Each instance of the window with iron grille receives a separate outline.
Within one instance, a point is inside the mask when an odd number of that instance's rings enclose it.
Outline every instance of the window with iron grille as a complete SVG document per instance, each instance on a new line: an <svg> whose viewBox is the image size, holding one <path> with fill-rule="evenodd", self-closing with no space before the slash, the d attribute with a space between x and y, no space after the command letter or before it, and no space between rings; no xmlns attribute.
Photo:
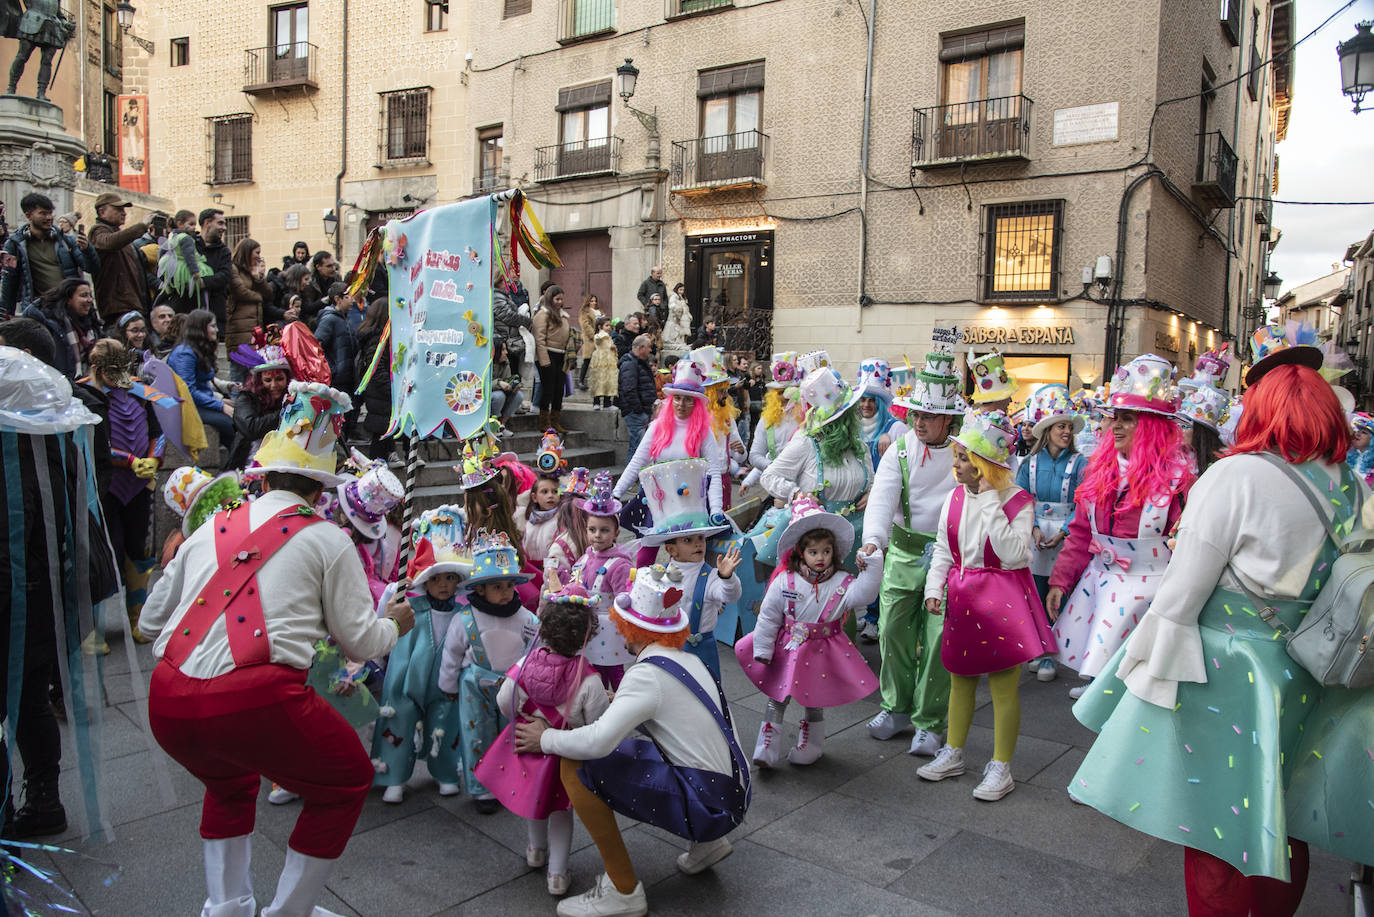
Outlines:
<svg viewBox="0 0 1374 917"><path fill-rule="evenodd" d="M252 181L252 131L253 116L248 113L207 118L207 183L212 185Z"/></svg>
<svg viewBox="0 0 1374 917"><path fill-rule="evenodd" d="M530 13L532 9L532 0L504 0L503 18L509 18Z"/></svg>
<svg viewBox="0 0 1374 917"><path fill-rule="evenodd" d="M447 20L449 9L449 0L425 0L425 31L442 31L447 29Z"/></svg>
<svg viewBox="0 0 1374 917"><path fill-rule="evenodd" d="M980 244L981 256L979 295L984 301L1025 301L1038 302L1058 300L1058 282L1064 203L1063 199L985 206Z"/></svg>
<svg viewBox="0 0 1374 917"><path fill-rule="evenodd" d="M187 66L189 63L189 37L183 37L170 39L170 67L176 67Z"/></svg>
<svg viewBox="0 0 1374 917"><path fill-rule="evenodd" d="M410 89L381 93L381 136L379 144L379 164L404 162L424 161L428 154L428 142L430 86Z"/></svg>
<svg viewBox="0 0 1374 917"><path fill-rule="evenodd" d="M225 219L226 226L225 237L225 242L232 253L240 241L250 236L249 221L249 216L230 216Z"/></svg>

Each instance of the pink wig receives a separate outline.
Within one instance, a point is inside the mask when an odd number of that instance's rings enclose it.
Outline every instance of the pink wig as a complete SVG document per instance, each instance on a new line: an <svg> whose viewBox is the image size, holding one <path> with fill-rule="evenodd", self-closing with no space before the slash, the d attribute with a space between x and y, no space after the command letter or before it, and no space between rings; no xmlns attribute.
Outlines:
<svg viewBox="0 0 1374 917"><path fill-rule="evenodd" d="M1127 463L1126 473L1127 489L1125 506L1143 506L1147 500L1158 505L1164 505L1177 493L1185 490L1191 478L1189 458L1180 428L1173 420L1140 411ZM1077 498L1086 502L1105 503L1114 499L1120 484L1118 455L1109 427L1104 424L1099 442L1076 494Z"/></svg>
<svg viewBox="0 0 1374 917"><path fill-rule="evenodd" d="M661 453L673 442L676 420L672 399L668 398L663 403L651 424L650 458L656 461ZM693 410L687 422L686 441L685 446L689 455L696 457L702 457L701 446L710 429L710 417L704 399L695 399Z"/></svg>

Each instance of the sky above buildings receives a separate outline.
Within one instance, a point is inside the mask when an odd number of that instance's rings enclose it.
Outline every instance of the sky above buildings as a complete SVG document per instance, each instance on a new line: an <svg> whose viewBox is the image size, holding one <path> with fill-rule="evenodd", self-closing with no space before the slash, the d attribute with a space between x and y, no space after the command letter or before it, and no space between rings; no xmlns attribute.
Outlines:
<svg viewBox="0 0 1374 917"><path fill-rule="evenodd" d="M1287 139L1276 147L1280 159L1278 200L1309 201L1374 201L1374 94L1366 98L1362 112L1355 116L1351 101L1342 94L1336 43L1353 37L1357 21L1374 19L1374 0L1361 0L1297 48L1296 74L1292 113ZM1284 291L1332 271L1341 261L1347 246L1374 231L1374 205L1341 207L1274 204L1274 225L1282 231L1282 239L1271 256L1271 267L1284 279ZM1296 39L1305 36L1346 0L1298 0Z"/></svg>

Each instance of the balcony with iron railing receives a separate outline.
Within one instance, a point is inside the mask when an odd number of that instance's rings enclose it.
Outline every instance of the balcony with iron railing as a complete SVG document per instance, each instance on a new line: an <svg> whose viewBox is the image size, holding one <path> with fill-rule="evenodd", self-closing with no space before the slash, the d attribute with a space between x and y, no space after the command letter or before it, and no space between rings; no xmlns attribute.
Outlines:
<svg viewBox="0 0 1374 917"><path fill-rule="evenodd" d="M1270 241L1272 234L1272 220L1273 200L1267 193L1262 200L1256 202L1254 213L1255 221L1260 226L1259 235L1261 241Z"/></svg>
<svg viewBox="0 0 1374 917"><path fill-rule="evenodd" d="M559 0L559 18L558 41L565 44L615 32L615 0Z"/></svg>
<svg viewBox="0 0 1374 917"><path fill-rule="evenodd" d="M318 47L308 42L289 42L263 48L248 49L245 53L245 82L242 92L249 94L271 94L278 91L299 89L308 92L318 90L317 73Z"/></svg>
<svg viewBox="0 0 1374 917"><path fill-rule="evenodd" d="M544 182L619 173L621 138L612 136L541 147L535 149L535 181Z"/></svg>
<svg viewBox="0 0 1374 917"><path fill-rule="evenodd" d="M971 162L1006 160L1029 161L1032 100L1022 94L913 109L912 168L925 169Z"/></svg>
<svg viewBox="0 0 1374 917"><path fill-rule="evenodd" d="M1193 196L1202 206L1213 209L1225 209L1234 206L1238 161L1236 155L1223 135L1218 130L1199 136L1199 156L1196 175L1192 188Z"/></svg>
<svg viewBox="0 0 1374 917"><path fill-rule="evenodd" d="M665 19L669 20L732 7L734 6L734 0L665 0Z"/></svg>
<svg viewBox="0 0 1374 917"><path fill-rule="evenodd" d="M472 196L478 196L494 193L505 189L508 182L495 172L485 172L474 177L472 185Z"/></svg>
<svg viewBox="0 0 1374 917"><path fill-rule="evenodd" d="M764 187L764 169L769 137L755 129L729 134L673 142L669 178L669 190L681 193L702 193L738 187Z"/></svg>

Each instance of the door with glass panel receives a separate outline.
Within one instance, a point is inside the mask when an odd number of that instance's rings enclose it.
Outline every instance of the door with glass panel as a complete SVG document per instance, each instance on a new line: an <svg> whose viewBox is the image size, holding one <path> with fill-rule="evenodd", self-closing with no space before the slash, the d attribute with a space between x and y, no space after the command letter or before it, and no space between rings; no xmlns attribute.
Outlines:
<svg viewBox="0 0 1374 917"><path fill-rule="evenodd" d="M1022 49L1018 47L946 62L944 68L938 146L939 158L961 159L1004 154L1019 148L1019 133L1022 120Z"/></svg>
<svg viewBox="0 0 1374 917"><path fill-rule="evenodd" d="M303 3L274 7L269 12L271 29L268 70L268 82L280 82L309 78L309 44L308 5Z"/></svg>
<svg viewBox="0 0 1374 917"><path fill-rule="evenodd" d="M753 90L703 99L701 103L701 136L699 153L698 182L705 184L761 177L761 91Z"/></svg>
<svg viewBox="0 0 1374 917"><path fill-rule="evenodd" d="M562 112L561 120L561 142L558 172L560 176L601 173L611 171L611 156L609 106L599 105L594 107Z"/></svg>

